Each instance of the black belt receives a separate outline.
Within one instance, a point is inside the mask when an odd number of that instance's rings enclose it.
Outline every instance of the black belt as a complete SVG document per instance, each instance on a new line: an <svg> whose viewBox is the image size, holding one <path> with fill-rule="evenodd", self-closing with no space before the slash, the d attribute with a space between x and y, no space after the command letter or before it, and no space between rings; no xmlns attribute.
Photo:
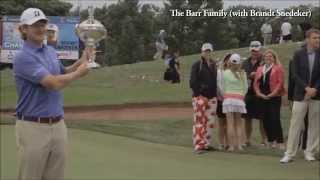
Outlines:
<svg viewBox="0 0 320 180"><path fill-rule="evenodd" d="M42 117L28 116L24 116L20 114L17 114L17 117L19 120L28 121L41 123L52 124L56 123L63 119L63 116L59 115L61 116L46 117Z"/></svg>

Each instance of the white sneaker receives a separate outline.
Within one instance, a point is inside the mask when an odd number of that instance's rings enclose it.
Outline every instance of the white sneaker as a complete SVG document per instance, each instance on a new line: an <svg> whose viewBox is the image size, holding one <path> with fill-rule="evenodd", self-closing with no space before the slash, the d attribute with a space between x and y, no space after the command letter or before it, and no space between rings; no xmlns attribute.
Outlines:
<svg viewBox="0 0 320 180"><path fill-rule="evenodd" d="M304 158L305 156L305 160L309 161L312 162L310 161L315 161L316 159L313 155L306 153L305 154Z"/></svg>
<svg viewBox="0 0 320 180"><path fill-rule="evenodd" d="M285 164L293 161L293 158L287 155L286 155L280 160L280 164L281 163Z"/></svg>

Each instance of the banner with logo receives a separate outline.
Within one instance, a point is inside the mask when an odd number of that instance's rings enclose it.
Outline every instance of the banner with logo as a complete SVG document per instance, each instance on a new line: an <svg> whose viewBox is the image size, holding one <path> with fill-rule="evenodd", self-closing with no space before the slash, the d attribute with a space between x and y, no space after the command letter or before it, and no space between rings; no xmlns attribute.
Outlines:
<svg viewBox="0 0 320 180"><path fill-rule="evenodd" d="M74 60L79 58L79 39L75 33L75 25L79 23L80 17L70 17L52 16L48 16L49 22L51 24L55 24L58 28L58 38L57 43L55 47L57 51L59 59L74 59ZM15 55L23 45L23 41L20 36L18 29L19 23L19 16L2 16L2 28L1 57L0 62L6 62L11 63Z"/></svg>

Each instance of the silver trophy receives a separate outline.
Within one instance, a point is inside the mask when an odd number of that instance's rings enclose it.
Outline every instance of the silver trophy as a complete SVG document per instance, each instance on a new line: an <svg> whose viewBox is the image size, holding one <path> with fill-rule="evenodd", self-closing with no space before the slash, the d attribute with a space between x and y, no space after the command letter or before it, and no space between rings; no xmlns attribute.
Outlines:
<svg viewBox="0 0 320 180"><path fill-rule="evenodd" d="M94 19L94 10L92 6L88 8L88 12L89 16L88 19L76 26L76 33L79 37L85 44L85 47L94 49L96 48L96 44L107 36L107 31L103 25L98 21ZM100 67L100 65L94 61L96 57L91 57L89 60L88 67L91 68L96 68Z"/></svg>

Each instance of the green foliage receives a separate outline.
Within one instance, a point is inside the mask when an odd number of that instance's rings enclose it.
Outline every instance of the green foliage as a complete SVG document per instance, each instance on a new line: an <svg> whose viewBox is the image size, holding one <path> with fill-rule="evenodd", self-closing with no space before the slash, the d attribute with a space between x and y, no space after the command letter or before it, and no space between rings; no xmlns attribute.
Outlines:
<svg viewBox="0 0 320 180"><path fill-rule="evenodd" d="M103 64L113 65L120 64L126 64L135 63L140 61L151 60L155 51L153 34L154 30L153 27L154 23L153 18L155 14L153 10L155 6L147 5L140 7L138 0L126 0L120 2L117 4L113 4L107 7L96 8L95 13L95 18L101 21L105 26L108 31L108 38L101 44L103 44L101 48L104 54L97 58L99 62L103 61ZM81 13L82 19L88 16L85 11Z"/></svg>
<svg viewBox="0 0 320 180"><path fill-rule="evenodd" d="M72 8L72 4L58 0L0 0L0 14L3 15L15 15L19 16L25 9L30 7L39 8L44 11L45 14L49 16L64 16L68 15L71 8Z"/></svg>
<svg viewBox="0 0 320 180"><path fill-rule="evenodd" d="M265 21L264 17L241 16L235 17L237 16L235 16L231 17L228 17L229 26L231 30L230 31L235 33L235 34L239 47L244 47L249 45L251 41L256 40L262 41L261 35L260 28ZM262 7L247 6L239 5L238 6L234 6L227 9L226 11L228 11L232 10L233 12L240 11L245 9L247 12L251 9L262 11L266 11L266 8Z"/></svg>
<svg viewBox="0 0 320 180"><path fill-rule="evenodd" d="M293 41L303 41L303 35L301 30L299 24L303 22L307 22L311 24L315 28L319 29L320 25L320 7L313 7L310 5L301 5L299 6L293 6L289 8L284 9L284 11L296 10L305 11L311 10L312 14L311 18L307 17L249 17L251 16L243 17L233 17L228 19L229 24L230 22L231 32L235 33L236 37L239 41L239 47L243 47L247 46L253 40L257 40L262 41L260 29L263 23L267 21L271 23L273 31L273 35L272 39L273 43L277 43L279 40L281 32L280 30L281 26L285 19L289 19L289 21L292 25L292 35ZM234 6L227 9L228 12L231 8L233 11L240 10L246 9L248 13L251 8L257 11L266 11L267 9L263 7L237 5L239 6Z"/></svg>
<svg viewBox="0 0 320 180"><path fill-rule="evenodd" d="M160 29L164 29L167 34L166 41L170 48L176 49L180 49L181 54L186 55L198 53L203 42L211 42L214 46L214 50L246 47L253 40L262 40L260 29L262 24L266 21L270 21L273 29L273 43L277 43L280 35L280 27L285 17L278 18L274 17L267 18L263 17L229 17L225 18L221 17L206 17L202 16L198 17L172 17L170 10L175 9L183 11L189 9L193 11L197 11L201 10L202 1L196 0L189 0L187 5L185 0L168 0L164 1L164 8L160 8L153 5L147 4L141 5L138 0L122 0L115 4L95 8L95 18L103 23L108 31L108 37L99 44L98 50L97 61L103 65L109 65L128 64L143 61L150 61L156 51L155 42ZM57 0L0 0L0 13L3 15L20 15L23 10L27 7L37 7L42 9L46 15L66 16L71 15L80 15L82 21L88 17L88 13L86 9L80 10L78 6L73 12L69 12L72 4ZM303 40L303 34L298 26L302 22L310 22L314 28L320 28L320 7L314 7L306 5L302 5L288 8L285 10L296 9L303 11L310 9L312 10L312 18L296 17L289 18L293 28L293 41L299 41ZM207 0L208 4L205 8L217 11L223 8L223 0ZM226 11L233 10L252 9L264 11L268 9L263 7L238 5L226 9Z"/></svg>
<svg viewBox="0 0 320 180"><path fill-rule="evenodd" d="M187 10L198 11L203 1L189 1L189 4L185 4L185 0L169 0L168 3L165 3L165 7L162 13L162 29L167 29L169 36L173 39L171 44L168 43L169 47L172 46L176 46L180 49L183 54L189 54L198 53L201 46L204 42L211 42L214 46L215 49L223 49L227 48L238 47L235 38L234 33L230 32L227 24L225 19L218 17L206 17L202 16L198 17L172 17L170 10L175 9L185 12ZM222 9L222 1L209 0L207 6L204 8L211 9L217 11Z"/></svg>

